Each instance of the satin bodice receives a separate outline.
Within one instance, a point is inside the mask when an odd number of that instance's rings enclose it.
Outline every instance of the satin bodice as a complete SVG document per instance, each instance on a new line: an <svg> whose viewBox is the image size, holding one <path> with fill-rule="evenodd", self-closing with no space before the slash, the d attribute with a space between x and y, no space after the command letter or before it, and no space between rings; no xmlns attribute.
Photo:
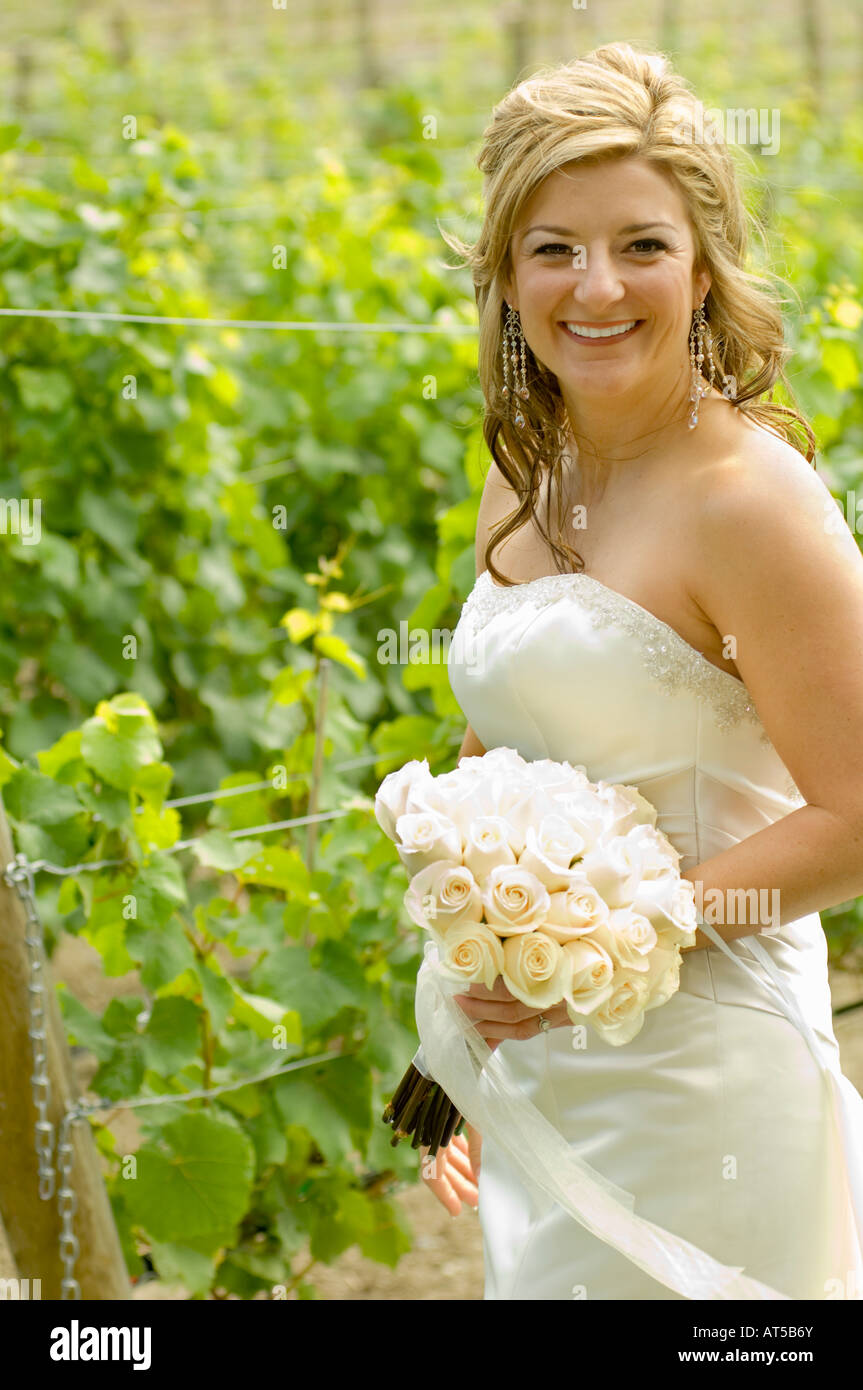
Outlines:
<svg viewBox="0 0 863 1390"><path fill-rule="evenodd" d="M550 575L510 587L497 585L484 570L465 601L448 651L449 684L470 726L486 749L508 745L528 760L547 758L584 766L590 780L634 785L658 810L657 824L681 855L680 871L688 871L806 804L770 740L747 689L738 678L714 665L665 623L633 601L583 573ZM758 936L784 975L805 1001L826 1043L834 1049L825 939L818 914L811 914ZM684 954L680 988L722 1002L777 1011L766 975L764 998L753 998L752 982L714 947ZM730 948L753 964L745 948L735 939Z"/></svg>

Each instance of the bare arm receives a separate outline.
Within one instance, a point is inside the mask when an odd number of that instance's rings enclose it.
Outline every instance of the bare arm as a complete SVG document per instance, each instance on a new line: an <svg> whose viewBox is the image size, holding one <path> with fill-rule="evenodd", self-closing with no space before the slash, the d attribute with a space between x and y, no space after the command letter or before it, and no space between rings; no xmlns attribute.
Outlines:
<svg viewBox="0 0 863 1390"><path fill-rule="evenodd" d="M464 757L479 756L483 756L487 751L480 742L469 724L468 723L465 735L456 760L457 766Z"/></svg>
<svg viewBox="0 0 863 1390"><path fill-rule="evenodd" d="M684 877L702 886L705 919L726 941L751 934L766 924L764 905L778 904L773 927L863 895L863 585L863 556L823 482L796 452L785 446L759 444L753 457L735 463L716 479L690 537L700 553L698 603L726 642L733 637L737 665L774 746L808 804L685 872ZM694 950L712 944L699 932Z"/></svg>

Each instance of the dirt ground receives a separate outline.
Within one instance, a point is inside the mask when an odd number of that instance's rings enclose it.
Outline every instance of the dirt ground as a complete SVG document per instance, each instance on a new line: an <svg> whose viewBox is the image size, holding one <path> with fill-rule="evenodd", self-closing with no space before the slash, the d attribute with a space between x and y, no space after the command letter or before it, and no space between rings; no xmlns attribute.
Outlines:
<svg viewBox="0 0 863 1390"><path fill-rule="evenodd" d="M448 1301L482 1300L483 1294L483 1258L481 1232L476 1212L467 1207L454 1219L419 1182L393 1194L413 1232L413 1247L392 1270L364 1258L356 1248L347 1251L331 1266L315 1265L307 1277L323 1300L335 1301ZM64 980L86 1006L101 1012L112 997L137 991L135 974L106 980L97 954L80 938L63 937L52 961L53 977ZM863 1008L834 1018L834 1028L840 1048L844 1073L863 1092ZM832 971L830 978L834 1010L863 998L863 970L855 973ZM151 1280L135 1285L133 1299L187 1299L184 1289ZM4 1239L0 1227L0 1275L13 1272L4 1256ZM135 1139L134 1114L128 1111L125 1142ZM82 1086L91 1073L83 1059L80 1065Z"/></svg>

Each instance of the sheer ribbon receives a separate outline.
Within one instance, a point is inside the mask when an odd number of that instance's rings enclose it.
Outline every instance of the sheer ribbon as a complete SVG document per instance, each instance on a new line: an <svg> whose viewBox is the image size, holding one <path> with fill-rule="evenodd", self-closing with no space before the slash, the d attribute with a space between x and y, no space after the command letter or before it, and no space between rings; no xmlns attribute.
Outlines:
<svg viewBox="0 0 863 1390"><path fill-rule="evenodd" d="M434 968L438 958L435 944L428 941L417 981L416 1017L419 1034L421 1069L433 1076L468 1122L510 1156L528 1187L552 1197L582 1226L626 1257L660 1283L690 1300L789 1300L788 1296L745 1274L743 1267L725 1266L698 1247L636 1213L634 1195L612 1183L582 1159L523 1092L497 1048L493 1053L453 999L465 986L440 976ZM747 943L774 982L777 1005L805 1037L829 1082L834 1119L853 1153L854 1129L853 1105L860 1101L850 1082L826 1062L816 1038L763 946L747 937ZM849 1175L849 1196L863 1241L863 1174ZM706 923L700 923L701 930L764 988L764 983Z"/></svg>

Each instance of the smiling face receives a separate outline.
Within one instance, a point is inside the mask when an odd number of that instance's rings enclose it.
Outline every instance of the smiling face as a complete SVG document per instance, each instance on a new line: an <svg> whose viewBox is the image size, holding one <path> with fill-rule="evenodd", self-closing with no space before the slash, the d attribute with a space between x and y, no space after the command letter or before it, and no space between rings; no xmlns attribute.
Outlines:
<svg viewBox="0 0 863 1390"><path fill-rule="evenodd" d="M556 375L565 402L578 413L579 407L615 397L615 407L650 396L654 401L685 400L689 389L689 333L694 309L702 303L711 283L708 271L695 272L693 234L684 199L670 176L641 158L627 157L589 165L573 162L550 174L525 205L511 245L514 278L505 288L505 299L519 311L524 335L539 362Z"/></svg>

